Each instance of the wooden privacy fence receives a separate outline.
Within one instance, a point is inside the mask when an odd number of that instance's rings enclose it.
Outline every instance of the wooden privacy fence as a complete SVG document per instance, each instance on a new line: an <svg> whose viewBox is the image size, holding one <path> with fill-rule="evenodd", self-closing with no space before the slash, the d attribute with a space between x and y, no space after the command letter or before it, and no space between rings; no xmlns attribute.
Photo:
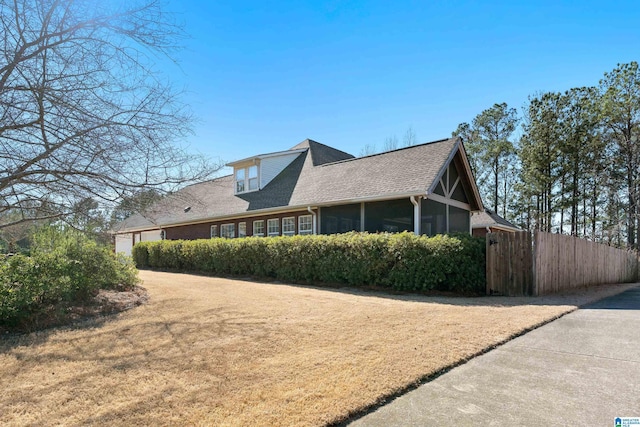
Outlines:
<svg viewBox="0 0 640 427"><path fill-rule="evenodd" d="M488 233L486 239L486 264L487 294L495 294L513 296L550 294L581 287L603 284L631 282L638 280L639 261L637 255L632 252L565 235L536 232L532 235L527 231L512 233Z"/></svg>

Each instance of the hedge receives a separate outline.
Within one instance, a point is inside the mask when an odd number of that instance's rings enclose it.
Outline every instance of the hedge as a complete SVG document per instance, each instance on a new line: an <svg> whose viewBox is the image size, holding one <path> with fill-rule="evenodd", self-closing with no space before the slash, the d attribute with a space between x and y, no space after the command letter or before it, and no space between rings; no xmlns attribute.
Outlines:
<svg viewBox="0 0 640 427"><path fill-rule="evenodd" d="M49 313L53 306L62 309L70 305L87 300L102 288L131 287L138 282L137 272L129 258L115 255L109 248L100 245L77 231L55 227L46 227L36 234L30 256L22 255L0 256L0 325L12 327L28 324L30 320L39 315Z"/></svg>
<svg viewBox="0 0 640 427"><path fill-rule="evenodd" d="M312 284L343 285L359 287L379 287L402 291L416 292L437 290L465 293L479 293L485 290L485 244L483 238L475 238L468 235L439 235L434 237L418 236L409 233L389 234L372 234L351 232L337 235L319 235L268 237L253 237L234 239L217 238L202 240L186 240L142 242L134 246L132 254L137 267L200 272L219 276L238 275L276 279L282 281Z"/></svg>

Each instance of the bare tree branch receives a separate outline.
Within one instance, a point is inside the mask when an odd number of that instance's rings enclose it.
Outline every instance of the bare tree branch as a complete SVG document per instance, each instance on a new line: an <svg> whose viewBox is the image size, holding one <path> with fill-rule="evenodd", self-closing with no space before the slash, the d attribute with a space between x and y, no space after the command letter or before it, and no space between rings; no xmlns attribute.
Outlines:
<svg viewBox="0 0 640 427"><path fill-rule="evenodd" d="M220 166L185 150L179 144L191 131L192 116L187 106L182 103L181 94L160 78L153 62L159 56L170 58L183 34L155 0L104 1L94 0L13 0L0 3L0 22L2 49L0 56L0 201L0 229L19 221L13 216L19 213L20 221L49 219L70 214L79 203L89 198L108 204L148 189L153 189L159 193L170 192L185 185L210 178ZM55 205L59 212L50 212Z"/></svg>

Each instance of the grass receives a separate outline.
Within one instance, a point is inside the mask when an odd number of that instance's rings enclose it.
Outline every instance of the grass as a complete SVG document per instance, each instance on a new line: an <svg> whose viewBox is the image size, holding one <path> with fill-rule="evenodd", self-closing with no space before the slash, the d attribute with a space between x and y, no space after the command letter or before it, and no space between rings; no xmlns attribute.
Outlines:
<svg viewBox="0 0 640 427"><path fill-rule="evenodd" d="M342 421L351 414L373 405L423 379L491 347L527 329L574 309L578 305L620 291L626 287L612 286L560 296L537 298L456 298L382 295L355 291L341 291L166 273L142 271L141 276L152 300L148 304L114 316L88 321L78 325L18 336L6 336L0 340L0 408L0 424L7 425L320 425Z"/></svg>

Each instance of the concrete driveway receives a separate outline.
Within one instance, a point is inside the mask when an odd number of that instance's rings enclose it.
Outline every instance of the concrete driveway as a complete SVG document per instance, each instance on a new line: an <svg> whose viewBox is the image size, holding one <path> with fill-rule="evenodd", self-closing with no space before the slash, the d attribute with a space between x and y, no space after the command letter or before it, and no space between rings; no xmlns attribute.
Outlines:
<svg viewBox="0 0 640 427"><path fill-rule="evenodd" d="M615 417L640 417L640 287L635 287L622 293L589 305L514 340L473 360L402 396L373 412L353 422L351 426L547 426L614 426Z"/></svg>

